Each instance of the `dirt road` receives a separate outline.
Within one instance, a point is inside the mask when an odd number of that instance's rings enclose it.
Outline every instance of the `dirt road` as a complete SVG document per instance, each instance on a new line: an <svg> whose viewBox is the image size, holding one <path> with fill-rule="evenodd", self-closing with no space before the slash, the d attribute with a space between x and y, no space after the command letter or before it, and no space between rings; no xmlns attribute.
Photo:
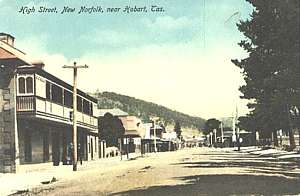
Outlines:
<svg viewBox="0 0 300 196"><path fill-rule="evenodd" d="M281 162L270 157L260 157L256 155L250 155L247 153L240 153L229 150L202 148L196 148L192 149L186 149L174 152L152 154L146 157L128 161L124 161L102 167L79 171L74 174L60 178L58 182L34 189L28 193L22 195L139 195L214 195L296 195L300 194L300 176L299 163L293 162Z"/></svg>

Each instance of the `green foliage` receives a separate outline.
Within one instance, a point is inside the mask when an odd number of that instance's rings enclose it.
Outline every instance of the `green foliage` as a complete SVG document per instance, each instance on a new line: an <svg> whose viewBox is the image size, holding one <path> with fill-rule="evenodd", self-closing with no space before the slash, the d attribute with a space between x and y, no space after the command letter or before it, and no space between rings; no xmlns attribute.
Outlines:
<svg viewBox="0 0 300 196"><path fill-rule="evenodd" d="M94 95L98 100L98 108L112 108L116 107L132 115L138 116L140 118L145 122L150 122L149 116L158 116L165 126L169 124L174 124L176 119L181 122L181 126L193 128L196 128L200 130L203 128L205 120L198 117L194 117L178 112L156 104L131 97L111 92L107 92L99 93L99 92Z"/></svg>
<svg viewBox="0 0 300 196"><path fill-rule="evenodd" d="M99 132L100 138L106 140L107 147L108 146L118 146L118 138L120 138L124 136L125 130L121 121L119 118L113 116L109 113L107 113L103 117L99 119Z"/></svg>
<svg viewBox="0 0 300 196"><path fill-rule="evenodd" d="M176 132L177 136L177 138L180 138L182 132L180 122L178 121L175 122L174 131Z"/></svg>
<svg viewBox="0 0 300 196"><path fill-rule="evenodd" d="M218 120L214 118L210 118L212 119L208 119L205 123L204 134L208 135L206 134L208 134L215 129L218 130L219 130L219 127L221 122Z"/></svg>
<svg viewBox="0 0 300 196"><path fill-rule="evenodd" d="M299 108L300 104L299 99L300 82L299 78L300 74L300 18L299 14L300 10L300 0L272 0L272 2L264 0L246 0L253 5L255 9L252 14L250 20L242 21L238 24L238 29L247 37L238 44L249 53L249 57L241 60L231 60L235 65L242 69L246 84L240 87L240 90L243 94L242 98L253 100L252 103L247 106L253 111L245 118L240 118L240 124L250 131L259 130L266 134L281 129L288 130L290 137L291 145L294 145L293 134L291 128L291 121L290 110L295 107Z"/></svg>

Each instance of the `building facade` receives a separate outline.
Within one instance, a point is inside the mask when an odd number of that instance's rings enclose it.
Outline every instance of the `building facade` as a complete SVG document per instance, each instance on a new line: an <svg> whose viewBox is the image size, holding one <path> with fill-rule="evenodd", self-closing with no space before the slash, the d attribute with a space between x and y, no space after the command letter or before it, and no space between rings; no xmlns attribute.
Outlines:
<svg viewBox="0 0 300 196"><path fill-rule="evenodd" d="M56 165L60 162L69 163L72 156L72 117L73 95L72 91L73 87L42 69L41 66L22 66L17 69L16 84L16 105L19 141L20 163L37 163L51 161ZM77 108L78 144L78 157L84 160L91 160L98 157L98 121L96 116L97 104L97 100L90 96L79 90L77 97Z"/></svg>
<svg viewBox="0 0 300 196"><path fill-rule="evenodd" d="M123 117L118 117L121 119L124 129L125 127L125 132L123 142L124 150L125 148L128 153L141 153L142 151L142 139L145 135L145 128L141 120L135 116L127 116Z"/></svg>
<svg viewBox="0 0 300 196"><path fill-rule="evenodd" d="M0 147L0 172L16 172L15 166L22 164L48 162L52 161L54 165L58 165L62 163L67 164L71 162L73 149L72 140L72 108L73 98L72 93L73 87L62 80L45 71L41 62L33 63L27 59L25 54L14 48L13 42L4 41L0 39L0 64L10 70L11 75L8 79L0 81L1 85L0 90L0 104L2 109L0 115L0 131L1 136ZM79 159L86 160L91 160L99 157L98 148L98 137L97 100L82 91L78 90L77 98L78 154ZM6 34L0 34L8 40L12 37ZM4 75L4 70L1 70L1 74ZM10 56L13 60L8 60Z"/></svg>

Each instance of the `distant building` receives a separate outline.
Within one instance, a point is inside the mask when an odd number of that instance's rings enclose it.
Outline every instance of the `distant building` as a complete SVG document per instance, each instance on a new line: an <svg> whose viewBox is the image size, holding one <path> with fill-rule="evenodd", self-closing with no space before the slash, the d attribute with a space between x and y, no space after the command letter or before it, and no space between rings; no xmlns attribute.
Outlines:
<svg viewBox="0 0 300 196"><path fill-rule="evenodd" d="M231 147L235 145L232 139L233 137L233 122L234 118L232 117L223 118L219 119L222 123L223 127L223 132L224 146L229 147L227 146L231 146ZM238 130L238 128L236 125L235 130L235 138L240 137L238 138L242 138L242 142L241 144L242 146L246 146L255 145L255 133L250 132L243 130ZM221 141L221 137L219 136L218 138L220 142Z"/></svg>
<svg viewBox="0 0 300 196"><path fill-rule="evenodd" d="M177 140L177 135L175 131L170 131L172 132L166 132L162 133L162 138L166 140L173 141Z"/></svg>
<svg viewBox="0 0 300 196"><path fill-rule="evenodd" d="M153 127L153 123L146 123L144 124L145 130L145 135L143 138L143 151L147 153L148 152L154 152L155 150L155 143L156 141L157 150L161 152L162 142L163 129L161 126L157 125L154 125Z"/></svg>
<svg viewBox="0 0 300 196"><path fill-rule="evenodd" d="M127 151L131 152L140 153L142 148L142 139L145 135L145 128L141 120L138 118L134 116L125 116L123 117L119 117L121 120L125 129L125 132L123 144L124 144Z"/></svg>
<svg viewBox="0 0 300 196"><path fill-rule="evenodd" d="M184 143L185 147L200 147L204 144L205 138L203 136L199 136L197 137L185 138L185 139Z"/></svg>
<svg viewBox="0 0 300 196"><path fill-rule="evenodd" d="M156 124L154 128L153 125L153 123L146 123L144 124L145 130L145 137L142 139L152 139L156 138L157 139L161 139L163 134L163 128L161 126L157 125ZM154 131L155 129L155 133L154 135Z"/></svg>

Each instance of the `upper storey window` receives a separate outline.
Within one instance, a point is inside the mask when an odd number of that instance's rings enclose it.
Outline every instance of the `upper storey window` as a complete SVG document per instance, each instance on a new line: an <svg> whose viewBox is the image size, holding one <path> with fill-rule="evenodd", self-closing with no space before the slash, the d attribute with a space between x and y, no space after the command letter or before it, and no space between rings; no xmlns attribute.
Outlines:
<svg viewBox="0 0 300 196"><path fill-rule="evenodd" d="M32 77L27 77L26 80L26 93L33 93L33 81Z"/></svg>
<svg viewBox="0 0 300 196"><path fill-rule="evenodd" d="M21 94L25 94L25 78L24 77L20 77L18 80L19 88L19 93Z"/></svg>
<svg viewBox="0 0 300 196"><path fill-rule="evenodd" d="M48 81L46 81L46 99L51 100L51 83Z"/></svg>
<svg viewBox="0 0 300 196"><path fill-rule="evenodd" d="M56 103L63 104L63 89L60 87L54 84L53 83L51 87L52 101Z"/></svg>
<svg viewBox="0 0 300 196"><path fill-rule="evenodd" d="M19 77L18 78L18 93L21 94L33 94L33 77L31 76L21 76Z"/></svg>

